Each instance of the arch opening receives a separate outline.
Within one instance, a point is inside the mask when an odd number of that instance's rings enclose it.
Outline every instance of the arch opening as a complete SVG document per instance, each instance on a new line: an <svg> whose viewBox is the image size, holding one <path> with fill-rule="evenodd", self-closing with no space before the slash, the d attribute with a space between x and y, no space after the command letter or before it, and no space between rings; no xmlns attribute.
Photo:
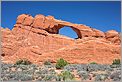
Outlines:
<svg viewBox="0 0 122 82"><path fill-rule="evenodd" d="M79 38L77 33L72 29L72 27L65 26L63 27L58 30L58 34L63 35L69 37L73 39L78 39Z"/></svg>

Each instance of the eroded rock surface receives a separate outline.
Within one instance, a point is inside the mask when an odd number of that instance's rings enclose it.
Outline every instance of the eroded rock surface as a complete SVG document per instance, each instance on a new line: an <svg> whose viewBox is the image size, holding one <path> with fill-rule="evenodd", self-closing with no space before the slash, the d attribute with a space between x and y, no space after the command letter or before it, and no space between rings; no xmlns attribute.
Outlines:
<svg viewBox="0 0 122 82"><path fill-rule="evenodd" d="M65 21L55 19L53 16L45 16L40 14L33 17L29 15L25 14L24 14L17 16L17 20L12 30L1 28L2 36L2 58L3 62L13 63L14 62L20 58L26 58L33 62L34 63L40 63L44 61L45 60L49 59L55 62L56 62L57 59L62 57L71 63L83 63L96 62L102 64L111 64L114 59L120 59L120 45L121 41L120 38L120 34L114 30L109 31L105 33L99 30L92 28L91 28L88 26L80 24L76 24ZM66 26L70 27L77 33L78 37L78 39L72 39L68 37L64 36L58 34L60 28L64 28L62 27Z"/></svg>

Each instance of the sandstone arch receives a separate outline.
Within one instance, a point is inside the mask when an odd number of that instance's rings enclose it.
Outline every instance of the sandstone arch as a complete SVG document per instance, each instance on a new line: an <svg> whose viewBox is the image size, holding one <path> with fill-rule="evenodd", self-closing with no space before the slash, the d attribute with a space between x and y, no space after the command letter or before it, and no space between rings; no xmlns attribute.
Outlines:
<svg viewBox="0 0 122 82"><path fill-rule="evenodd" d="M64 27L69 27L76 33L78 37L76 38L82 38L82 35L79 29L76 28L71 26L64 26L58 29L58 34L59 32L59 30Z"/></svg>
<svg viewBox="0 0 122 82"><path fill-rule="evenodd" d="M64 28L62 27L66 26L71 28L77 33L78 37L78 38L91 37L103 37L104 39L105 35L104 32L100 31L96 29L94 29L88 26L81 24L76 24L69 22L55 19L53 16L45 16L40 14L35 16L35 17L30 16L32 15L23 14L21 15L19 15L17 19L17 21L15 25L16 26L20 25L32 27L34 29L39 29L44 30L50 33L54 34L58 34L60 28Z"/></svg>
<svg viewBox="0 0 122 82"><path fill-rule="evenodd" d="M82 38L82 34L81 34L80 30L72 26L64 25L60 25L60 24L56 26L55 26L49 30L47 31L55 34L59 34L59 30L64 27L69 27L77 34L78 38Z"/></svg>

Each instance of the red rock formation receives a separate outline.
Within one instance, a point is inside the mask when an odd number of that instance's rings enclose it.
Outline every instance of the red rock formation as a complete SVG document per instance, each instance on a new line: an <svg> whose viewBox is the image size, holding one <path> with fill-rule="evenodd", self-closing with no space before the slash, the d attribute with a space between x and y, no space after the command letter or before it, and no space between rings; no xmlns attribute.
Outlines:
<svg viewBox="0 0 122 82"><path fill-rule="evenodd" d="M3 62L7 62L12 63L19 59L20 58L26 58L35 63L39 63L44 61L45 60L49 59L53 61L54 62L56 62L57 59L62 57L71 63L86 63L95 62L103 64L111 64L114 59L119 58L120 60L120 36L118 32L112 30L105 33L96 29L91 28L87 26L80 24L75 24L68 22L56 19L52 16L37 15L33 18L32 16L24 14L20 15L19 15L12 31L8 29L5 29L1 28L2 36L2 58ZM66 26L70 27L77 33L78 37L79 38L75 40L58 34L60 28L64 28L62 27Z"/></svg>
<svg viewBox="0 0 122 82"><path fill-rule="evenodd" d="M106 37L107 40L111 41L111 42L116 44L120 44L121 40L120 39L120 34L114 30L111 30L105 33Z"/></svg>

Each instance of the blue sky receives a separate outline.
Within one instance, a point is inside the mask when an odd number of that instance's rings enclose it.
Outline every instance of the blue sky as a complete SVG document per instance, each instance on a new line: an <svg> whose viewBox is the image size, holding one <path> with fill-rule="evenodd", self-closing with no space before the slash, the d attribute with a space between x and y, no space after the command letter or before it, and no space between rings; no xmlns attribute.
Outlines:
<svg viewBox="0 0 122 82"><path fill-rule="evenodd" d="M74 1L70 2L66 2L62 1L62 2L57 1L53 2L45 1L46 2L42 1L38 2L36 1L28 2L30 1L25 2L21 1L22 2L10 1L12 2L2 1L2 21L1 23L2 27L7 27L11 29L13 28L13 26L16 22L16 20L17 16L24 13L32 15L33 17L37 14L42 14L46 16L49 15L53 15L55 18L60 19L66 21L72 22L73 23L84 24L93 28L95 28L105 32L109 30L115 30L119 32L121 31L121 2L119 1L90 1L82 1L76 2ZM60 34L64 34L65 35L73 38L77 37L76 33L69 28L67 27L63 27L65 28L60 29Z"/></svg>

